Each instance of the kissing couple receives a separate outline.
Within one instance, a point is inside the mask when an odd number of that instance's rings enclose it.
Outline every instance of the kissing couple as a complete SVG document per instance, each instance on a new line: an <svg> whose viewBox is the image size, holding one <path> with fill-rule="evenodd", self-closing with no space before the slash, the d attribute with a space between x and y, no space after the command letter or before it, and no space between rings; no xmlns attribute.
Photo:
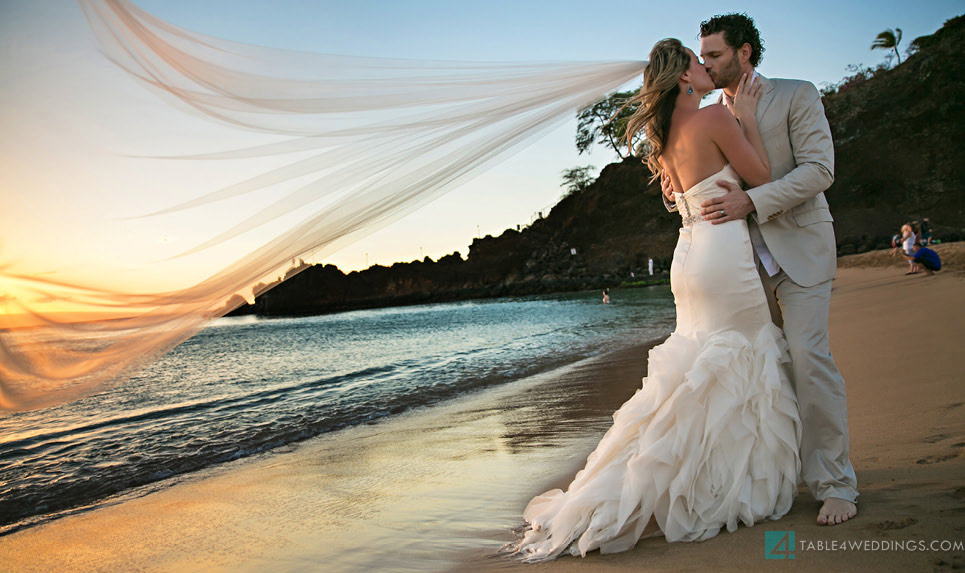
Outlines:
<svg viewBox="0 0 965 573"><path fill-rule="evenodd" d="M700 57L673 38L654 45L626 132L628 144L641 129L651 145L645 162L661 181L666 207L681 214L682 224L671 267L671 285L676 307L676 328L666 341L649 352L648 374L639 390L613 416L612 425L566 491L554 489L532 499L523 514L529 528L508 548L529 562L552 560L565 552L584 556L595 548L607 554L631 549L642 537L662 535L669 541L700 541L739 527L786 515L803 480L821 505L817 523L834 526L856 516L857 480L850 460L845 385L829 351L828 319L832 277L836 269L836 248L831 215L823 192L833 183L834 144L818 90L807 81L766 78L755 71L765 50L753 20L745 14L718 15L700 24ZM724 90L717 103L700 108L701 99L716 88Z"/></svg>

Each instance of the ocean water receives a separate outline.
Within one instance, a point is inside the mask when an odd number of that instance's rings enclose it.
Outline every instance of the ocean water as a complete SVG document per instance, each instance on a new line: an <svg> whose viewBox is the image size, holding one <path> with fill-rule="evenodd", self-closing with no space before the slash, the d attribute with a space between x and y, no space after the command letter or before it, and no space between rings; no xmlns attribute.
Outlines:
<svg viewBox="0 0 965 573"><path fill-rule="evenodd" d="M512 298L367 310L314 317L271 319L244 317L220 319L131 380L112 389L69 404L43 410L0 416L0 535L62 515L89 508L115 495L146 489L177 476L354 425L368 423L549 370L609 350L665 336L674 326L674 312L669 286L611 291L612 304L603 305L597 292Z"/></svg>

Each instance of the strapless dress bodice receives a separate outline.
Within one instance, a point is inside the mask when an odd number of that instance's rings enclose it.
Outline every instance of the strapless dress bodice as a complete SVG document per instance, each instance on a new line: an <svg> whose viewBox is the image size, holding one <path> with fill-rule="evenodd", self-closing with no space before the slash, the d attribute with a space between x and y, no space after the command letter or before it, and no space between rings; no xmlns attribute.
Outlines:
<svg viewBox="0 0 965 573"><path fill-rule="evenodd" d="M725 181L740 185L741 179L731 165L727 164L721 170L699 182L683 193L674 193L677 206L684 226L691 226L698 223L704 222L701 212L701 206L706 200L726 194L727 190L716 184L721 181Z"/></svg>

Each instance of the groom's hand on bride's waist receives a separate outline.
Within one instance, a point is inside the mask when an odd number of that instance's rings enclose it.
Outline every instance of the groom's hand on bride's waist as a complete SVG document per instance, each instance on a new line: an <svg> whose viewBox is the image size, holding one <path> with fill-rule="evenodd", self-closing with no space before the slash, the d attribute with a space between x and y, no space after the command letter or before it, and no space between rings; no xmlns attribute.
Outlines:
<svg viewBox="0 0 965 573"><path fill-rule="evenodd" d="M729 192L725 195L707 200L701 205L701 213L705 220L717 224L743 219L755 210L755 206L746 192L737 185L726 181L720 181L716 184Z"/></svg>

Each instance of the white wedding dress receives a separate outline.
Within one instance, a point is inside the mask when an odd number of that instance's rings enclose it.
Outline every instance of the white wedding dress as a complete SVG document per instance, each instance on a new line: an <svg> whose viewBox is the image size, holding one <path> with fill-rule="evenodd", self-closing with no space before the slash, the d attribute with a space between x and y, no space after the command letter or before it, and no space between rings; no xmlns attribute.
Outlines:
<svg viewBox="0 0 965 573"><path fill-rule="evenodd" d="M599 548L603 554L628 550L638 542L652 517L668 541L701 541L713 537L724 527L733 532L740 521L748 526L765 519L778 519L790 509L798 484L800 428L796 400L785 371L788 355L782 331L772 323L755 262L746 220L713 225L700 218L700 203L725 191L715 183L722 180L740 183L736 172L729 166L676 197L683 221L671 268L671 285L677 311L677 327L667 340L649 352L648 375L640 389L613 416L614 423L565 492L556 488L531 500L523 514L530 527L511 547L527 561L552 560L565 551L578 556Z"/></svg>

